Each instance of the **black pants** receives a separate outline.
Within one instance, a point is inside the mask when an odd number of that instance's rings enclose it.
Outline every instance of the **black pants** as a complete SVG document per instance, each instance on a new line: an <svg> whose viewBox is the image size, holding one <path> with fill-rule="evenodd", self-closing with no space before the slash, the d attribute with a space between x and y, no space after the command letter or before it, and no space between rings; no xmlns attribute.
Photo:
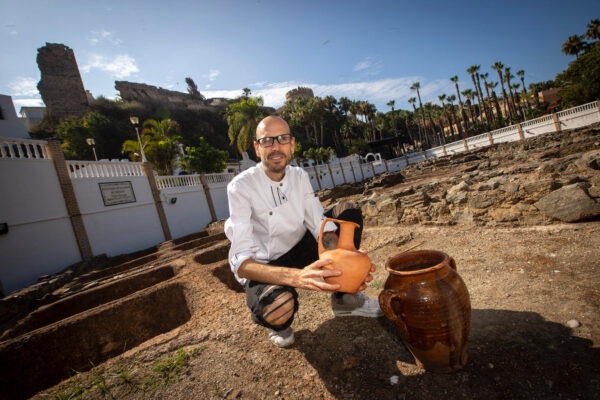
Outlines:
<svg viewBox="0 0 600 400"><path fill-rule="evenodd" d="M283 324L279 325L272 325L266 322L263 317L263 309L270 304L281 294L287 292L292 293L294 304L294 314L298 311L298 292L293 287L269 284L248 280L244 286L246 294L246 302L251 311L253 321L258 324L277 331L283 330L289 327L293 321L293 316ZM318 243L308 229L303 238L286 253L277 259L268 262L269 265L301 269L317 260L318 258ZM357 223L359 227L355 229L354 236L354 242L356 249L360 248L360 246L363 224L362 212L358 206L350 202L343 202L324 213L326 217L349 221Z"/></svg>

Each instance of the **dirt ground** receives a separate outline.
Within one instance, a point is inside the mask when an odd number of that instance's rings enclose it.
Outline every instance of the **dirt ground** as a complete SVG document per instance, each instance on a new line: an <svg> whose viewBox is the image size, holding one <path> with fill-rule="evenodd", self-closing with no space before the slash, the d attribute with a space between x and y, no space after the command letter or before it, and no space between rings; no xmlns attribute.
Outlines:
<svg viewBox="0 0 600 400"><path fill-rule="evenodd" d="M220 238L209 248L182 254L179 262L186 266L175 279L183 285L191 317L186 323L128 350L124 353L39 394L34 398L202 399L600 399L600 217L590 221L575 223L548 222L542 225L428 225L366 226L363 232L363 248L377 267L373 280L365 292L376 299L387 278L384 266L388 258L416 244L422 249L441 250L453 257L470 294L472 310L467 365L453 374L434 374L420 369L398 336L396 327L384 317L376 319L357 317L333 318L327 293L300 291L300 308L293 325L297 342L291 347L283 350L272 345L264 328L252 323L241 289L233 284L226 257L229 242ZM434 181L445 175L462 174L460 165L453 170L446 166L434 172L406 179L404 185ZM567 154L587 151L592 144L570 143L560 145ZM381 192L398 188L377 188Z"/></svg>
<svg viewBox="0 0 600 400"><path fill-rule="evenodd" d="M329 294L301 291L299 312L294 324L296 342L291 348L278 349L268 341L265 329L253 324L246 309L244 293L229 289L218 277L226 265L217 264L210 269L190 274L185 293L193 314L188 323L172 331L154 338L91 371L76 376L84 391L81 398L174 399L223 399L227 398L270 399L437 399L441 398L494 399L600 398L600 249L600 222L515 228L451 227L412 226L408 227L366 227L363 245L378 268L366 293L375 299L388 276L384 266L386 259L405 248L423 242L419 249L440 249L455 258L459 272L470 292L472 312L468 362L462 370L451 374L433 374L418 368L397 334L396 327L385 318L373 319L358 317L333 318L329 304ZM142 384L157 363L180 349L192 354L177 375L167 383L150 387ZM128 383L121 382L114 371L127 364L131 378ZM58 397L59 389L73 380L39 394L36 398ZM103 394L93 377L106 377L109 389ZM566 325L576 319L581 325L572 329ZM191 255L185 262L193 266L196 262ZM395 375L397 384L390 383Z"/></svg>

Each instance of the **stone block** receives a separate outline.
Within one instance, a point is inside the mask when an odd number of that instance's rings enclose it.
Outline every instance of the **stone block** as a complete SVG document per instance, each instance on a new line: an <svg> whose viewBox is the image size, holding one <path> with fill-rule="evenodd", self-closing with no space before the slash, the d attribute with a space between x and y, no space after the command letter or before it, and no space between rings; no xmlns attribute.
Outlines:
<svg viewBox="0 0 600 400"><path fill-rule="evenodd" d="M554 191L537 201L534 205L546 216L566 222L573 222L590 218L600 215L600 204L588 196L584 189L582 184L578 183L579 184L569 185Z"/></svg>

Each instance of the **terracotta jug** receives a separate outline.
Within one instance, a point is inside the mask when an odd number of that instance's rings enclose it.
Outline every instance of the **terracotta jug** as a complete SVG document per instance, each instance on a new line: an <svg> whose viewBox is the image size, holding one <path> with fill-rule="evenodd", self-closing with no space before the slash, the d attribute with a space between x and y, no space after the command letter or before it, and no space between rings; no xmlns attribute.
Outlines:
<svg viewBox="0 0 600 400"><path fill-rule="evenodd" d="M442 252L431 250L421 250L402 253L392 257L386 262L386 269L389 273L383 290L379 296L380 306L388 319L394 322L399 331L399 335L413 355L418 365L431 372L446 373L458 370L464 366L467 360L467 341L469 336L471 308L469 294L466 286L456 271L456 264L453 258Z"/></svg>
<svg viewBox="0 0 600 400"><path fill-rule="evenodd" d="M324 278L326 282L332 284L340 284L341 288L337 291L355 294L369 273L371 264L370 260L367 255L361 252L357 251L354 245L354 229L360 226L353 222L328 218L324 218L320 230L318 243L319 259L330 259L334 262L322 268L327 269L336 269L343 272L340 276ZM336 249L330 250L326 250L322 243L323 230L327 221L333 221L340 225L339 232L338 245Z"/></svg>

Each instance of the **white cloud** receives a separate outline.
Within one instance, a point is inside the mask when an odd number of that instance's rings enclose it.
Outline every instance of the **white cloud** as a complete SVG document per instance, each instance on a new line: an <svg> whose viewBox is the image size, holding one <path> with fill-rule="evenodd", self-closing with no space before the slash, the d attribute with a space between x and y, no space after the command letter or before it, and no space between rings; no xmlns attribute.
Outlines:
<svg viewBox="0 0 600 400"><path fill-rule="evenodd" d="M39 95L37 87L37 81L35 78L27 77L17 77L14 82L10 83L11 94L14 96L30 96Z"/></svg>
<svg viewBox="0 0 600 400"><path fill-rule="evenodd" d="M84 72L87 73L94 69L98 69L107 72L112 76L119 79L127 77L139 71L134 59L130 55L122 54L117 55L112 59L108 58L108 57L96 54L91 54L84 66L80 69Z"/></svg>
<svg viewBox="0 0 600 400"><path fill-rule="evenodd" d="M381 70L381 61L373 60L372 57L366 57L364 60L356 64L353 68L354 72L361 72L368 75L378 75Z"/></svg>
<svg viewBox="0 0 600 400"><path fill-rule="evenodd" d="M324 97L330 95L339 100L340 97L347 97L352 100L365 100L375 104L379 111L386 111L390 108L385 105L390 100L396 100L396 108L411 109L406 101L411 97L416 97L416 92L409 89L416 80L421 82L420 92L423 103L430 101L435 102L438 95L444 92L450 94L453 89L453 84L446 79L437 80L426 82L420 77L403 77L371 81L353 82L327 85L293 81L273 83L264 83L259 88L253 85L249 86L252 91L252 96L262 96L265 106L277 108L284 104L286 92L299 86L310 87L316 96ZM233 90L215 90L202 92L207 98L216 97L234 98L240 96L242 92L241 88Z"/></svg>
<svg viewBox="0 0 600 400"><path fill-rule="evenodd" d="M359 63L354 66L354 71L356 72L367 69L372 66L372 61L368 60L366 60Z"/></svg>
<svg viewBox="0 0 600 400"><path fill-rule="evenodd" d="M45 105L41 99L34 99L28 98L30 99L13 99L13 103L17 112L20 111L21 107L44 107Z"/></svg>
<svg viewBox="0 0 600 400"><path fill-rule="evenodd" d="M217 69L211 69L208 74L205 74L201 76L205 78L212 82L213 81L220 75L220 71Z"/></svg>
<svg viewBox="0 0 600 400"><path fill-rule="evenodd" d="M113 33L105 30L89 32L92 36L88 37L88 42L92 45L96 45L102 41L106 41L118 47L122 42L122 40L114 36Z"/></svg>

